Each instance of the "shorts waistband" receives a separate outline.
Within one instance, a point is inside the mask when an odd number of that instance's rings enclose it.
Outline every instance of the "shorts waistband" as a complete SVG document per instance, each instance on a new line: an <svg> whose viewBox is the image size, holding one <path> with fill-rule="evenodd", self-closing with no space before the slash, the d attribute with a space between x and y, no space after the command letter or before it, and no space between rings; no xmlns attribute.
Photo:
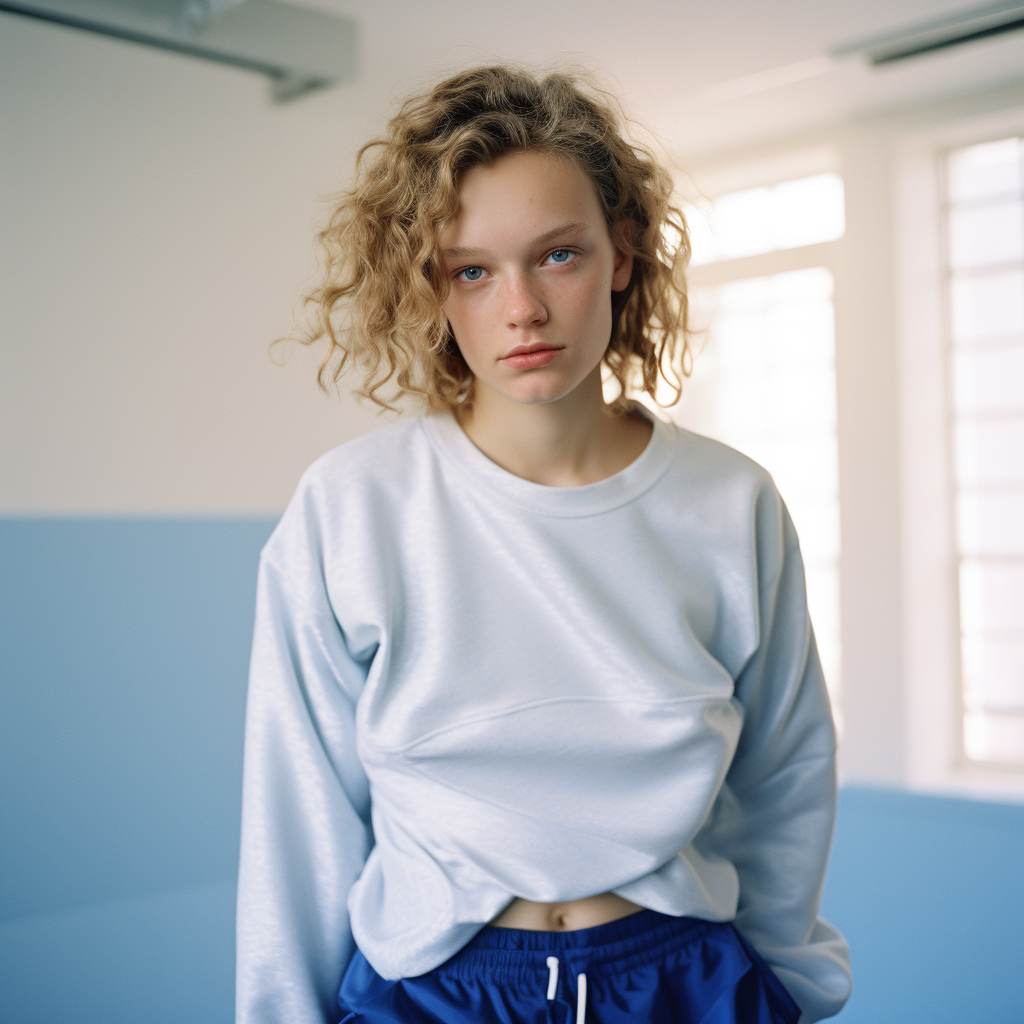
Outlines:
<svg viewBox="0 0 1024 1024"><path fill-rule="evenodd" d="M461 950L436 970L449 976L474 975L482 969L491 974L511 980L546 970L546 957L552 955L597 975L618 973L655 961L670 951L706 937L727 934L729 941L734 941L731 924L688 917L675 917L650 910L644 910L611 922L591 928L562 932L542 931L486 926Z"/></svg>

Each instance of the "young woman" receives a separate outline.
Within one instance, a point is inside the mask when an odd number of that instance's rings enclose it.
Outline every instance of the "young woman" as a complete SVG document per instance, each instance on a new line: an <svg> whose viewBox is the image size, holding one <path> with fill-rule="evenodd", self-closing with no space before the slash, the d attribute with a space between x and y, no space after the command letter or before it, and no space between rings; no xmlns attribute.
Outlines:
<svg viewBox="0 0 1024 1024"><path fill-rule="evenodd" d="M837 1013L850 989L845 941L817 915L835 808L834 730L807 612L798 538L768 474L732 449L664 423L624 398L631 379L652 396L660 373L676 383L686 350L686 231L665 172L646 151L625 141L614 109L569 78L493 67L462 73L409 102L360 156L360 172L321 238L327 254L325 282L313 298L333 353L365 370L364 395L390 384L425 401L427 415L408 417L328 453L309 469L262 555L248 708L238 922L238 1020L247 1024L332 1021L417 1024L692 1022L796 1024ZM623 394L609 406L602 396L602 366L619 382Z"/></svg>

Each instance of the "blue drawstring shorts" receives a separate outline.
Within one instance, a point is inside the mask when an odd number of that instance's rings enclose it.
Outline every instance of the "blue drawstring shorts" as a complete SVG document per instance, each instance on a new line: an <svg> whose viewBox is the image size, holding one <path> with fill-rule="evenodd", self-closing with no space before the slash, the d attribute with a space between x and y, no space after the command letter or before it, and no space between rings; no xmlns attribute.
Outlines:
<svg viewBox="0 0 1024 1024"><path fill-rule="evenodd" d="M392 981L381 979L358 950L343 977L339 995L343 1024L798 1024L799 1008L762 958L729 922L717 923L645 910L601 926L569 932L532 931L488 926L448 961L424 975Z"/></svg>

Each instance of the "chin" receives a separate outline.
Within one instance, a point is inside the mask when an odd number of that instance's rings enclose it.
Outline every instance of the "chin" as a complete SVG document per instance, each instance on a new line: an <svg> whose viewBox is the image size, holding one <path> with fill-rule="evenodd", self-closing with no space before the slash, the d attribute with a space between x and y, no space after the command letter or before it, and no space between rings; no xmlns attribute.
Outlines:
<svg viewBox="0 0 1024 1024"><path fill-rule="evenodd" d="M544 404L557 401L569 394L574 389L554 389L538 390L527 393L506 393L506 397L515 402L522 405Z"/></svg>
<svg viewBox="0 0 1024 1024"><path fill-rule="evenodd" d="M502 393L509 399L520 404L539 404L557 401L572 393L582 381L567 381L563 378L556 378L553 374L544 379L538 377L518 382L519 386L515 386L503 389Z"/></svg>

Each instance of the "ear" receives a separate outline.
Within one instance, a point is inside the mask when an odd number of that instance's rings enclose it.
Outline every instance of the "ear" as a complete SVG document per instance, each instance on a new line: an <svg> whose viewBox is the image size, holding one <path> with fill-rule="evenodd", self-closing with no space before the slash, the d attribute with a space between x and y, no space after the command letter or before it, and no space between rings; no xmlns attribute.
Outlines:
<svg viewBox="0 0 1024 1024"><path fill-rule="evenodd" d="M628 287L632 277L633 265L633 256L628 250L634 227L632 221L622 220L612 226L611 239L615 248L614 267L611 288L612 292L619 292L624 290Z"/></svg>

